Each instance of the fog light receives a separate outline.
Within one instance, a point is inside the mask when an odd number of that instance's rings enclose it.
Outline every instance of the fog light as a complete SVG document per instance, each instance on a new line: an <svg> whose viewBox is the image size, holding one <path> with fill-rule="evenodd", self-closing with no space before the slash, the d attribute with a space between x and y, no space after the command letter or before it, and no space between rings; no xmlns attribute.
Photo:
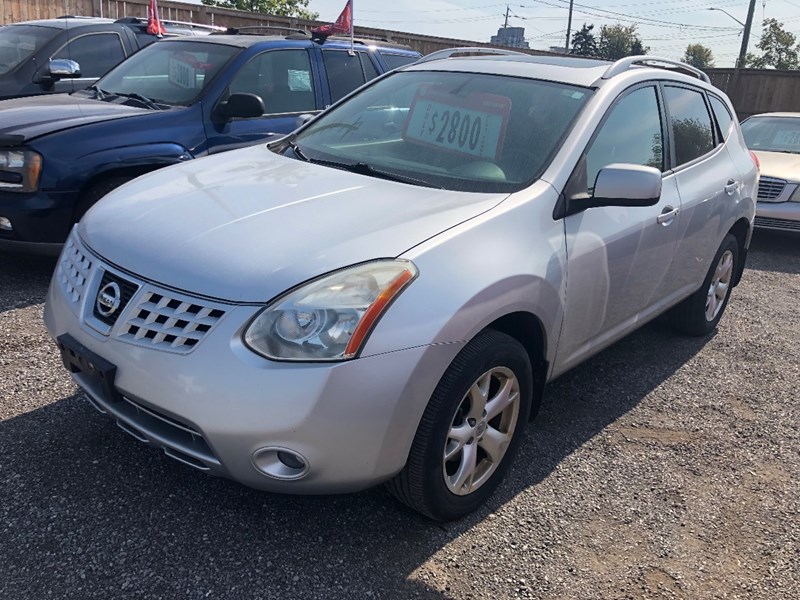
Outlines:
<svg viewBox="0 0 800 600"><path fill-rule="evenodd" d="M2 216L0 216L0 230L9 232L13 231L13 227L10 220L6 217Z"/></svg>
<svg viewBox="0 0 800 600"><path fill-rule="evenodd" d="M268 447L257 450L253 455L252 460L253 464L257 470L266 475L273 478L283 480L297 480L307 475L309 469L309 465L306 459L299 453L286 448L274 447Z"/></svg>

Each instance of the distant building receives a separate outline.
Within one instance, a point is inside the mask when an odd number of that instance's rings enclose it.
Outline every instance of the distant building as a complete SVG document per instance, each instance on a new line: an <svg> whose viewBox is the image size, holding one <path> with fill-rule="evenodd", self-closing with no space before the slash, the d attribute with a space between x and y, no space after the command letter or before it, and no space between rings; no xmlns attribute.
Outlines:
<svg viewBox="0 0 800 600"><path fill-rule="evenodd" d="M549 52L558 53L566 53L565 47L562 45L560 46L550 46L549 48Z"/></svg>
<svg viewBox="0 0 800 600"><path fill-rule="evenodd" d="M491 44L495 45L518 48L529 48L529 44L525 39L525 27L500 27L498 31L497 35L491 36Z"/></svg>

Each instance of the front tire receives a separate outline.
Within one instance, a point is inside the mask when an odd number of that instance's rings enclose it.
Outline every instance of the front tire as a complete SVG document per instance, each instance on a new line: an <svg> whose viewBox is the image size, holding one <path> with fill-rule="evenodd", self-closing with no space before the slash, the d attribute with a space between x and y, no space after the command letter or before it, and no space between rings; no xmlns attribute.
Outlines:
<svg viewBox="0 0 800 600"><path fill-rule="evenodd" d="M673 323L678 330L693 336L705 336L716 328L726 308L739 266L739 244L735 236L727 234L716 254L701 288L674 308L671 315Z"/></svg>
<svg viewBox="0 0 800 600"><path fill-rule="evenodd" d="M418 428L404 469L387 484L390 492L411 508L435 520L446 521L460 518L472 512L485 502L501 482L516 452L529 416L532 394L532 368L524 347L510 335L486 329L464 347L448 368L434 391Z"/></svg>

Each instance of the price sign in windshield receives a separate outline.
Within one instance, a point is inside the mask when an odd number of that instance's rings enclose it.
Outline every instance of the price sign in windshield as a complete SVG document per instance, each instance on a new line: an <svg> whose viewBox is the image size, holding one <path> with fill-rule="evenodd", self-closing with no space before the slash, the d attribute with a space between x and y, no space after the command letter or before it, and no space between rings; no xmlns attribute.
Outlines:
<svg viewBox="0 0 800 600"><path fill-rule="evenodd" d="M800 146L800 131L781 130L775 137L774 144L786 147L796 147Z"/></svg>
<svg viewBox="0 0 800 600"><path fill-rule="evenodd" d="M440 93L427 89L421 89L413 101L403 134L405 140L490 160L496 160L501 152L511 105L510 98L493 94L477 93L462 98L453 94Z"/></svg>
<svg viewBox="0 0 800 600"><path fill-rule="evenodd" d="M196 78L197 72L194 66L178 58L171 56L169 62L169 70L168 77L170 82L180 87L187 89L192 89L196 87Z"/></svg>

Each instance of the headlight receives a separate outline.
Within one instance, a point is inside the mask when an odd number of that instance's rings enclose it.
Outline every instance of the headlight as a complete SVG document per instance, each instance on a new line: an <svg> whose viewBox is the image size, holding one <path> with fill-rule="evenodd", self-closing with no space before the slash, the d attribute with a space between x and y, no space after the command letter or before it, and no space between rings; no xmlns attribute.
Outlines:
<svg viewBox="0 0 800 600"><path fill-rule="evenodd" d="M308 283L282 296L259 313L245 330L244 343L254 351L270 359L306 361L325 361L350 359L358 354L376 322L390 304L417 275L417 269L411 262L402 260L383 260L351 267Z"/></svg>
<svg viewBox="0 0 800 600"><path fill-rule="evenodd" d="M790 195L789 201L796 202L800 202L800 183L795 189L791 196Z"/></svg>
<svg viewBox="0 0 800 600"><path fill-rule="evenodd" d="M17 149L13 150L0 150L0 190L24 192L32 192L37 190L42 167L42 158L40 154L30 150Z"/></svg>

